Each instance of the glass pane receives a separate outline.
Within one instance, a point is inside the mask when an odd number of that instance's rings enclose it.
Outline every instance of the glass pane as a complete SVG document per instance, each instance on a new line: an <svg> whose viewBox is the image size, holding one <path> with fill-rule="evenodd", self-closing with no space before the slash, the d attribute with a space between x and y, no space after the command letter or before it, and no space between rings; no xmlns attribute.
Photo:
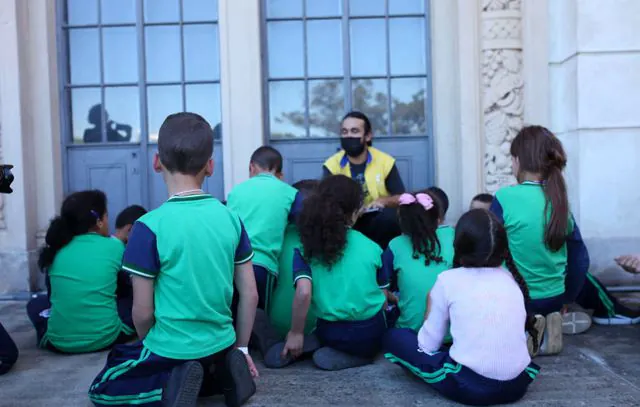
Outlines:
<svg viewBox="0 0 640 407"><path fill-rule="evenodd" d="M181 81L180 27L176 26L152 26L145 28L146 58L146 68L147 80L151 82L160 81Z"/></svg>
<svg viewBox="0 0 640 407"><path fill-rule="evenodd" d="M268 41L269 73L270 77L300 77L304 76L304 64L303 29L302 22L293 21L295 22L272 22L268 23Z"/></svg>
<svg viewBox="0 0 640 407"><path fill-rule="evenodd" d="M218 19L218 0L183 0L183 21L209 21Z"/></svg>
<svg viewBox="0 0 640 407"><path fill-rule="evenodd" d="M136 19L135 12L135 8L136 0L101 0L101 24L126 23L135 23Z"/></svg>
<svg viewBox="0 0 640 407"><path fill-rule="evenodd" d="M100 88L79 88L70 90L71 115L72 139L74 143L91 142L100 142L102 138L101 135L102 112L101 105L101 93Z"/></svg>
<svg viewBox="0 0 640 407"><path fill-rule="evenodd" d="M112 87L110 88L105 88L106 132L108 142L140 142L140 125L139 94L138 87Z"/></svg>
<svg viewBox="0 0 640 407"><path fill-rule="evenodd" d="M426 135L425 101L426 97L426 79L422 78L399 78L391 80L392 106L392 133L395 135Z"/></svg>
<svg viewBox="0 0 640 407"><path fill-rule="evenodd" d="M317 80L315 81L309 81L309 115L310 133L311 137L338 137L340 121L345 112L344 101L344 84L343 80Z"/></svg>
<svg viewBox="0 0 640 407"><path fill-rule="evenodd" d="M98 9L97 0L67 0L67 23L73 25L98 24Z"/></svg>
<svg viewBox="0 0 640 407"><path fill-rule="evenodd" d="M375 135L386 135L388 131L388 106L387 81L383 79L362 79L352 81L353 91L353 102L352 100L353 109L365 113L369 118L372 123L373 129Z"/></svg>
<svg viewBox="0 0 640 407"><path fill-rule="evenodd" d="M425 12L424 8L425 2L424 0L389 0L389 14L395 15L402 14L424 14Z"/></svg>
<svg viewBox="0 0 640 407"><path fill-rule="evenodd" d="M144 18L145 22L176 22L180 20L180 15L179 0L144 0Z"/></svg>
<svg viewBox="0 0 640 407"><path fill-rule="evenodd" d="M106 83L138 82L137 37L135 27L119 27L117 28L104 28L102 32L103 34L103 47L104 79Z"/></svg>
<svg viewBox="0 0 640 407"><path fill-rule="evenodd" d="M279 81L269 83L269 100L270 130L272 139L289 138L300 138L306 136L305 125L305 90L303 81Z"/></svg>
<svg viewBox="0 0 640 407"><path fill-rule="evenodd" d="M70 77L71 83L76 85L85 84L100 84L100 57L98 29L69 29L69 53Z"/></svg>
<svg viewBox="0 0 640 407"><path fill-rule="evenodd" d="M342 16L342 0L306 0L306 13L307 17L334 16Z"/></svg>
<svg viewBox="0 0 640 407"><path fill-rule="evenodd" d="M218 80L220 75L219 70L218 27L212 24L185 25L184 28L185 76L186 80Z"/></svg>
<svg viewBox="0 0 640 407"><path fill-rule="evenodd" d="M220 88L218 84L200 84L196 85L186 85L186 110L190 112L196 113L202 116L208 121L212 128L215 128L221 122L221 113Z"/></svg>
<svg viewBox="0 0 640 407"><path fill-rule="evenodd" d="M267 0L267 17L271 18L302 17L302 11L303 0ZM320 0L325 1L327 0Z"/></svg>
<svg viewBox="0 0 640 407"><path fill-rule="evenodd" d="M386 75L387 49L384 19L366 19L362 20L353 20L350 22L351 26L351 74L354 76L365 76Z"/></svg>
<svg viewBox="0 0 640 407"><path fill-rule="evenodd" d="M161 126L168 115L183 111L182 102L182 90L180 85L173 85L171 86L149 86L147 89L147 105L149 142L157 142L158 133Z"/></svg>
<svg viewBox="0 0 640 407"><path fill-rule="evenodd" d="M341 20L320 20L307 22L307 44L308 72L309 76L342 76L344 71L343 64L342 39L342 29Z"/></svg>
<svg viewBox="0 0 640 407"><path fill-rule="evenodd" d="M422 74L426 74L426 45L425 20L422 18L394 18L390 20L390 61L391 75L399 75Z"/></svg>
<svg viewBox="0 0 640 407"><path fill-rule="evenodd" d="M350 16L385 16L385 0L349 0L350 12Z"/></svg>

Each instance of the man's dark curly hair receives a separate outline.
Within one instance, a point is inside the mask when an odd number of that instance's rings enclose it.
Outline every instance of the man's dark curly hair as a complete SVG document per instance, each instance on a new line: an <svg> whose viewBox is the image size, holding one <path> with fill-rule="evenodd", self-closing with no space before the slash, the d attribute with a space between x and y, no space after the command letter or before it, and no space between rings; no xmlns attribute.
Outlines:
<svg viewBox="0 0 640 407"><path fill-rule="evenodd" d="M363 194L361 186L355 181L343 175L336 175L325 178L305 201L298 222L298 226L305 259L309 261L316 260L328 266L332 266L341 259L346 245L346 236L348 227L352 225L353 216L361 207L363 203Z"/></svg>

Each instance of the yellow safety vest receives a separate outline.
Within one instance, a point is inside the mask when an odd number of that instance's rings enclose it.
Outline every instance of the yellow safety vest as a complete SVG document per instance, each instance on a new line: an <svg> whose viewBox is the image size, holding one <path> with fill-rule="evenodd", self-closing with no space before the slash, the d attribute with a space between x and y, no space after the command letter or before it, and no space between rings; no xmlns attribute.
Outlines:
<svg viewBox="0 0 640 407"><path fill-rule="evenodd" d="M368 154L364 176L368 192L365 198L365 204L368 204L382 197L387 197L390 195L386 187L386 179L391 171L395 163L395 159L391 156L373 147L368 147ZM324 165L333 175L343 175L352 177L349 160L343 149L329 158Z"/></svg>

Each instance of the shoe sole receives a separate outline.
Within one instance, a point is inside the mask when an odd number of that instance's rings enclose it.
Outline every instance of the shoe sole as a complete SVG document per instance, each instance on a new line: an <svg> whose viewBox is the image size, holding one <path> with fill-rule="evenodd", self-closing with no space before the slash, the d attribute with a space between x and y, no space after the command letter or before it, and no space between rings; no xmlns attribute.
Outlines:
<svg viewBox="0 0 640 407"><path fill-rule="evenodd" d="M575 312L569 312L563 315L562 332L567 335L573 335L580 334L585 332L591 327L592 323L592 319L588 314L584 312L577 311Z"/></svg>
<svg viewBox="0 0 640 407"><path fill-rule="evenodd" d="M335 371L358 367L364 366L372 363L372 360L359 357L347 354L328 347L324 347L317 350L313 355L313 362L319 369L330 371Z"/></svg>
<svg viewBox="0 0 640 407"><path fill-rule="evenodd" d="M562 315L558 312L554 312L546 317L545 341L546 340L544 352L540 355L554 355L558 354L562 351L563 347L562 320Z"/></svg>
<svg viewBox="0 0 640 407"><path fill-rule="evenodd" d="M170 401L165 401L162 403L163 407L195 407L201 387L204 373L201 364L197 362L187 362L179 368L187 369L182 374L178 383L170 383L170 385L179 386L176 397Z"/></svg>
<svg viewBox="0 0 640 407"><path fill-rule="evenodd" d="M227 368L232 379L232 388L225 392L225 404L229 407L239 407L246 403L256 392L256 386L251 375L245 356L241 351L234 349L227 356Z"/></svg>
<svg viewBox="0 0 640 407"><path fill-rule="evenodd" d="M288 355L284 358L280 357L285 346L286 342L280 342L269 349L264 357L264 363L267 368L282 368L294 363L295 359ZM318 339L313 333L309 335L305 335L302 353L307 354L314 352L319 349L321 345Z"/></svg>
<svg viewBox="0 0 640 407"><path fill-rule="evenodd" d="M610 318L606 318L594 317L592 318L593 322L599 325L604 325L608 326L613 325L634 325L640 323L640 318L633 318L617 315L616 317Z"/></svg>
<svg viewBox="0 0 640 407"><path fill-rule="evenodd" d="M539 352L542 341L544 334L546 323L544 316L540 315L536 315L535 318L534 328L536 329L537 333L537 348L534 350L533 341L530 337L527 342L529 353L532 358L537 356Z"/></svg>

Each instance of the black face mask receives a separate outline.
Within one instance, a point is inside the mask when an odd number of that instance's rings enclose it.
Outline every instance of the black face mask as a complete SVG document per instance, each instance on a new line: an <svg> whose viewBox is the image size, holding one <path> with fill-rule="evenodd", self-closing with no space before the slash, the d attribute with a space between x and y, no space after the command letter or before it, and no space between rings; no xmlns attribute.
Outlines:
<svg viewBox="0 0 640 407"><path fill-rule="evenodd" d="M352 157L356 157L362 154L365 148L362 138L345 137L341 137L341 146L345 151L348 156Z"/></svg>

